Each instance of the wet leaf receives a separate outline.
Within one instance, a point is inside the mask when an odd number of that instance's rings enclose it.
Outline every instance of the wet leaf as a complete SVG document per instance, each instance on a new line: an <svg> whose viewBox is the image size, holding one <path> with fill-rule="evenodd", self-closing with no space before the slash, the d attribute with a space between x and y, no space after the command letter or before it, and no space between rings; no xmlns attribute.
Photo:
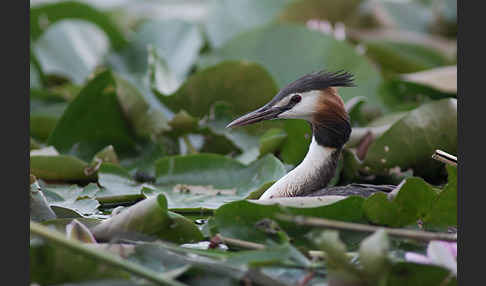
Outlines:
<svg viewBox="0 0 486 286"><path fill-rule="evenodd" d="M365 171L377 174L386 174L393 168L397 166L404 170L411 168L414 170L414 174L427 178L435 178L443 165L430 158L436 149L440 149L452 154L455 154L457 150L457 99L444 99L443 100L427 103L412 111L391 126L388 130L375 140L369 148L363 165Z"/></svg>
<svg viewBox="0 0 486 286"><path fill-rule="evenodd" d="M313 216L331 219L337 219L342 221L359 222L363 221L363 215L362 208L363 198L359 197L349 197L327 205L316 207L284 207L276 203L268 205L254 202L242 201L237 201L225 204L217 209L214 214L213 227L223 236L256 242L264 243L268 238L267 234L260 229L255 228L255 224L265 218L274 219L276 214L283 213L293 215ZM291 238L298 239L305 239L303 235L311 230L307 227L298 226L292 223L287 223L276 220L280 226Z"/></svg>
<svg viewBox="0 0 486 286"><path fill-rule="evenodd" d="M282 164L272 155L268 155L246 166L238 161L215 154L196 154L198 155L174 156L163 158L156 162L157 186L167 194L170 208L192 208L196 207L217 208L225 202L245 198L264 185L280 178L286 173Z"/></svg>
<svg viewBox="0 0 486 286"><path fill-rule="evenodd" d="M422 178L412 177L407 179L405 183L400 188L399 192L393 200L389 200L386 194L382 193L378 193L371 196L364 202L363 209L368 219L375 224L384 225L395 227L401 227L415 224L419 219L423 219L429 211L436 196L436 192L432 186L426 183Z"/></svg>
<svg viewBox="0 0 486 286"><path fill-rule="evenodd" d="M175 213L169 212L167 208L167 201L164 195L161 194L144 200L124 210L120 213L104 221L92 229L93 233L97 240L109 240L120 235L135 233L139 233L164 240L180 243L195 242L202 240L203 236L195 224L185 217Z"/></svg>
<svg viewBox="0 0 486 286"><path fill-rule="evenodd" d="M55 153L41 153L45 150L53 150L48 148L31 151L30 160L30 173L41 179L50 180L70 181L79 180L89 180L95 178L94 174L88 175L84 172L88 165L89 164L71 155L59 155L54 148Z"/></svg>
<svg viewBox="0 0 486 286"><path fill-rule="evenodd" d="M434 227L455 226L457 225L457 210L458 206L457 199L458 194L457 183L457 167L451 166L447 166L448 176L448 184L444 188L438 195L432 204L430 211L427 214L424 219L424 224L426 227L430 226Z"/></svg>
<svg viewBox="0 0 486 286"><path fill-rule="evenodd" d="M58 218L74 218L86 216L92 216L96 214L98 206L100 205L98 201L93 198L98 190L97 186L93 184L90 184L83 188L76 185L53 185L43 186L42 189L46 196L49 204L56 213Z"/></svg>
<svg viewBox="0 0 486 286"><path fill-rule="evenodd" d="M40 187L36 181L30 185L30 193L29 191L30 199L30 219L34 221L39 222L54 219L57 217L50 207Z"/></svg>

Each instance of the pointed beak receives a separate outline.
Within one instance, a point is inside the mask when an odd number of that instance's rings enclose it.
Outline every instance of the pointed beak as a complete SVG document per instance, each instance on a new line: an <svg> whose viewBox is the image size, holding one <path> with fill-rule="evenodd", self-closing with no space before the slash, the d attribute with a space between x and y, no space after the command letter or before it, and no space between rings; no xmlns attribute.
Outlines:
<svg viewBox="0 0 486 286"><path fill-rule="evenodd" d="M226 127L227 128L234 127L238 127L247 125L266 120L274 119L283 111L279 108L277 107L273 107L265 108L267 107L263 107L259 109L242 116L229 123Z"/></svg>

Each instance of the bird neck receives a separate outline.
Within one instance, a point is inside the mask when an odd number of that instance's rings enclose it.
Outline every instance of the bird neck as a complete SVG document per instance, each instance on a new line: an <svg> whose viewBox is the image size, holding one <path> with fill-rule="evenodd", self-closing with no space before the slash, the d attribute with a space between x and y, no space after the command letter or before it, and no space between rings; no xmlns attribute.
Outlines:
<svg viewBox="0 0 486 286"><path fill-rule="evenodd" d="M279 197L285 197L304 196L326 187L334 176L343 144L336 146L336 140L331 141L329 145L322 145L323 142L329 143L329 129L312 125L313 133L312 140L307 153L304 159L300 164L271 186L259 199L269 199Z"/></svg>

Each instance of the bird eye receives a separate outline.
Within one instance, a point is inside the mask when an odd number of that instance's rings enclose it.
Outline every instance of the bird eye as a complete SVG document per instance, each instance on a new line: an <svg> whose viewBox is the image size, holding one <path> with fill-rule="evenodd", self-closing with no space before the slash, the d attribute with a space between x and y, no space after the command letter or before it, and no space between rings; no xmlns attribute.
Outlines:
<svg viewBox="0 0 486 286"><path fill-rule="evenodd" d="M299 103L301 100L301 96L299 95L296 95L292 96L292 97L290 101L295 104Z"/></svg>

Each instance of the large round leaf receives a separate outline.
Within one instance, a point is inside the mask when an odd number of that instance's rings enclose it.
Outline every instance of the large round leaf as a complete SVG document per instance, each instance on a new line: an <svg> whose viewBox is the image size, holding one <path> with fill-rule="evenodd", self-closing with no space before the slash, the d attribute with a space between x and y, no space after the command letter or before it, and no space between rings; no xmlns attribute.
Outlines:
<svg viewBox="0 0 486 286"><path fill-rule="evenodd" d="M204 26L210 42L214 47L219 47L233 37L244 31L257 26L268 23L278 16L278 13L285 7L289 0L268 0L264 1L258 0L216 0L211 2Z"/></svg>
<svg viewBox="0 0 486 286"><path fill-rule="evenodd" d="M125 37L121 32L112 22L108 16L87 4L71 1L64 1L66 2L54 3L47 3L39 5L36 5L30 9L30 35L32 39L37 40L47 28L59 21L69 19L75 19L88 21L96 25L105 32L114 48L119 48L126 43Z"/></svg>
<svg viewBox="0 0 486 286"><path fill-rule="evenodd" d="M382 105L377 95L377 89L382 80L378 72L364 56L358 54L352 46L345 42L337 40L331 36L312 31L303 26L287 24L279 25L273 24L248 31L232 39L223 46L201 60L200 66L212 65L225 59L249 60L259 63L268 70L275 79L280 88L293 81L304 74L325 69L330 71L345 70L355 74L357 88L342 88L340 93L346 101L355 96L366 96L370 104L377 106Z"/></svg>
<svg viewBox="0 0 486 286"><path fill-rule="evenodd" d="M175 112L181 109L188 111L191 115L198 116L207 115L211 106L218 101L224 101L230 104L235 114L241 114L255 109L263 105L274 97L277 91L275 84L271 76L259 65L247 62L225 62L203 70L190 77L186 82L174 95L168 96L159 95L160 100Z"/></svg>
<svg viewBox="0 0 486 286"><path fill-rule="evenodd" d="M148 57L148 46L151 46L157 53L157 55L164 59L168 66L169 70L175 74L177 78L182 80L189 72L196 60L203 43L202 35L197 25L178 20L156 20L143 23L134 34L134 38L123 50L116 54L111 55L108 59L109 63L113 66L116 71L124 73L144 75L148 67L147 61Z"/></svg>
<svg viewBox="0 0 486 286"><path fill-rule="evenodd" d="M386 132L376 139L369 148L367 155L364 161L364 169L376 174L386 174L393 168L397 166L404 170L409 168L413 168L415 174L428 178L436 176L439 168L443 168L442 164L432 159L431 157L435 150L439 149L452 154L456 154L457 150L457 100L451 98L425 104L412 111L391 126Z"/></svg>
<svg viewBox="0 0 486 286"><path fill-rule="evenodd" d="M116 91L116 83L111 72L103 72L90 82L86 86L74 100L69 105L48 140L48 144L53 146L61 153L74 152L82 158L88 161L99 151L103 148L109 145L113 145L118 154L134 151L134 138L118 102Z"/></svg>
<svg viewBox="0 0 486 286"><path fill-rule="evenodd" d="M55 24L49 27L46 31L33 45L33 49L42 69L45 74L53 74L67 78L77 84L82 84L86 79L102 61L103 57L107 54L109 47L109 43L105 34L96 26L88 22L76 20L67 20Z"/></svg>

